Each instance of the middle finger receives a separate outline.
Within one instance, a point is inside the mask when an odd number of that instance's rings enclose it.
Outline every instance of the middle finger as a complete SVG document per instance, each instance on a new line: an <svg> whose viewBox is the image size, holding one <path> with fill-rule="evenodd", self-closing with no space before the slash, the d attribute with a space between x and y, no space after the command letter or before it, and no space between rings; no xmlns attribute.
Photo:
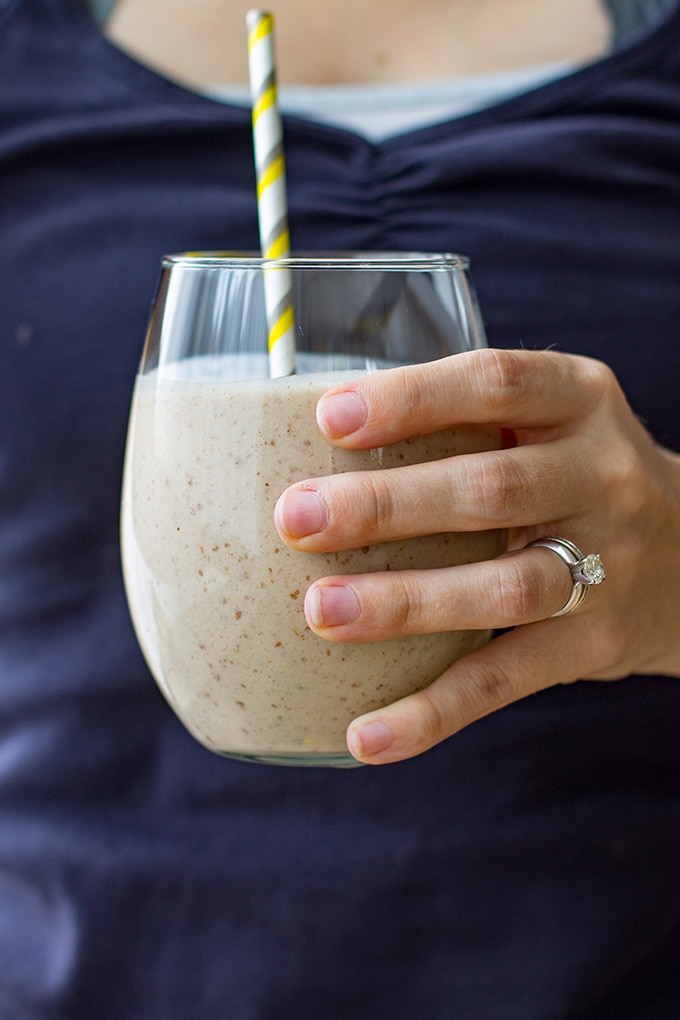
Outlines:
<svg viewBox="0 0 680 1020"><path fill-rule="evenodd" d="M468 455L392 469L349 473L302 481L289 487L279 499L275 511L275 522L282 539L292 547L308 551L336 551L381 542L452 531L476 531L534 525L580 514L589 502L593 482L590 474L580 468L585 459L579 455L577 437L567 437L548 443Z"/></svg>

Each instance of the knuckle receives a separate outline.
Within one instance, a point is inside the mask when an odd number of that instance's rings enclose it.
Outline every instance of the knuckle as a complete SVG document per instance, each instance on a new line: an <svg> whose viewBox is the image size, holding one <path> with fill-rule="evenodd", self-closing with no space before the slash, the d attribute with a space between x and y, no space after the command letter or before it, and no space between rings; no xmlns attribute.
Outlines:
<svg viewBox="0 0 680 1020"><path fill-rule="evenodd" d="M596 476L599 493L608 492L607 501L628 516L634 516L639 512L651 495L650 478L643 458L639 452L631 443L612 442L609 446L601 450L596 465Z"/></svg>
<svg viewBox="0 0 680 1020"><path fill-rule="evenodd" d="M421 604L411 586L406 579L395 574L392 578L392 587L388 607L391 627L396 627L402 633L413 633L421 616L422 610Z"/></svg>
<svg viewBox="0 0 680 1020"><path fill-rule="evenodd" d="M492 348L486 348L478 352L479 360L478 365L480 382L484 388L487 398L492 405L505 406L515 400L525 391L527 383L526 374L526 369L522 362L519 352Z"/></svg>
<svg viewBox="0 0 680 1020"><path fill-rule="evenodd" d="M646 466L640 453L631 445L621 445L615 457L610 458L611 463L609 467L610 483L615 489L618 494L624 494L633 497L643 498L648 484L648 475Z"/></svg>
<svg viewBox="0 0 680 1020"><path fill-rule="evenodd" d="M501 618L509 624L525 623L545 616L544 606L545 600L545 586L539 571L533 567L522 562L526 557L519 557L517 561L513 560L504 561L497 580L496 600L500 610Z"/></svg>
<svg viewBox="0 0 680 1020"><path fill-rule="evenodd" d="M391 423L395 415L395 409L399 409L399 416L407 421L420 420L428 399L430 382L423 366L415 365L407 368L397 369L390 373L390 388L379 386L383 380L377 381L371 395L371 418L380 423Z"/></svg>
<svg viewBox="0 0 680 1020"><path fill-rule="evenodd" d="M475 472L470 472L468 482L470 495L476 508L490 525L504 526L514 517L518 507L522 507L526 503L527 489L526 479L513 459L503 455L488 454L474 459Z"/></svg>
<svg viewBox="0 0 680 1020"><path fill-rule="evenodd" d="M359 474L359 482L361 489L361 504L364 508L365 522L370 529L373 536L379 536L389 532L394 516L395 509L387 475L380 472L367 472ZM356 505L353 500L347 508L348 514L356 511Z"/></svg>
<svg viewBox="0 0 680 1020"><path fill-rule="evenodd" d="M491 709L508 704L518 699L522 694L517 678L503 668L500 662L490 661L481 664L478 659L473 674L471 674L467 685L472 709L476 717L484 715Z"/></svg>
<svg viewBox="0 0 680 1020"><path fill-rule="evenodd" d="M579 384L595 398L601 398L615 390L619 389L616 376L612 369L603 362L593 358L579 357L574 359L579 375Z"/></svg>
<svg viewBox="0 0 680 1020"><path fill-rule="evenodd" d="M430 747L450 735L452 727L446 723L447 713L444 706L428 687L413 695L415 701L419 719L419 741L423 747Z"/></svg>

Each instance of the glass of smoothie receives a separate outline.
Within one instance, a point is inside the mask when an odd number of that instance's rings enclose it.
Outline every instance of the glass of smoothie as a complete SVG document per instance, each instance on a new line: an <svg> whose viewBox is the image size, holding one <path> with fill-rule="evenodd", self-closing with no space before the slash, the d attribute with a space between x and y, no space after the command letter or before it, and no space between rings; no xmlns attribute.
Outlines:
<svg viewBox="0 0 680 1020"><path fill-rule="evenodd" d="M484 345L483 331L463 258L449 254L335 253L266 261L256 256L205 253L165 257L133 397L124 472L122 510L122 558L127 596L138 640L156 682L180 720L207 749L238 759L283 765L345 767L358 764L347 751L345 732L351 719L427 686L458 658L489 638L486 632L449 632L356 644L327 642L308 629L303 609L304 593L313 580L330 574L432 568L493 557L503 550L503 536L496 532L436 535L327 554L296 552L285 547L274 526L273 513L278 495L294 481L340 472L383 469L499 447L496 430L465 426L368 451L340 450L325 441L316 427L315 406L323 391L353 375L437 359ZM265 293L267 274L289 273L295 340L294 374L271 378Z"/></svg>

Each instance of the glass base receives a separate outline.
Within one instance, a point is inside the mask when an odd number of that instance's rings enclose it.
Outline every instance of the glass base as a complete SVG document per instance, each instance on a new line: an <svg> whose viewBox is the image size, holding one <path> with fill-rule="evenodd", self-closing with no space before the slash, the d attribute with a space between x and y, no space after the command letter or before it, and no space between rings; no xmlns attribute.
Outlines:
<svg viewBox="0 0 680 1020"><path fill-rule="evenodd" d="M306 767L320 767L350 769L364 766L364 764L354 758L347 752L312 753L298 754L293 753L249 754L227 751L217 751L218 754L238 761L281 766Z"/></svg>

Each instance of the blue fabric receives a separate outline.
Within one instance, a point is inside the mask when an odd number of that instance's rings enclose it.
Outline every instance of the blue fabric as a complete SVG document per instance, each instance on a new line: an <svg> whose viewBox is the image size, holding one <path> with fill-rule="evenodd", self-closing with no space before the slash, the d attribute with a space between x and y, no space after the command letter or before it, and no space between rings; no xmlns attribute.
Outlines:
<svg viewBox="0 0 680 1020"><path fill-rule="evenodd" d="M600 0L612 19L612 32L614 43L619 44L628 39L646 25L650 24L675 5L675 0Z"/></svg>
<svg viewBox="0 0 680 1020"><path fill-rule="evenodd" d="M577 1018L675 1018L680 1000L680 893L677 876L680 829L680 683L652 677L550 690L497 713L410 763L342 772L270 768L223 760L198 747L174 718L146 671L128 620L118 562L118 502L127 410L161 255L172 250L258 246L249 113L194 96L150 73L105 43L75 0L12 0L0 10L0 903L0 1017L4 1020L299 1020L303 1018L570 1020ZM373 145L349 133L290 118L285 122L292 233L298 248L457 250L470 255L491 344L582 351L610 362L655 438L679 450L680 198L680 10L634 45L564 80L481 113Z"/></svg>

